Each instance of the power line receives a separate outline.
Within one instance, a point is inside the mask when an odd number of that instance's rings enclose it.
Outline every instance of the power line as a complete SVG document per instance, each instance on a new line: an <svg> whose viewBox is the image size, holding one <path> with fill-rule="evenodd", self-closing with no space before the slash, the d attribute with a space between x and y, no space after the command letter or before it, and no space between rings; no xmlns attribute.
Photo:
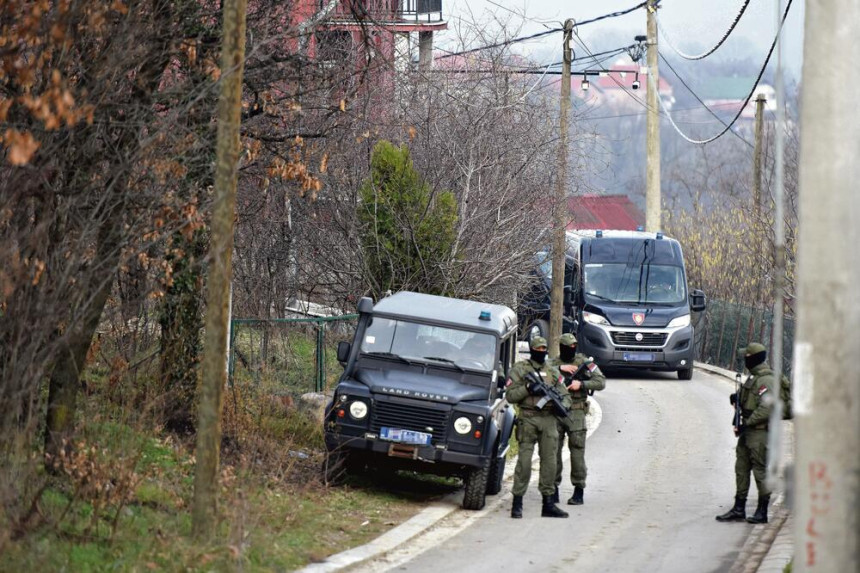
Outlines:
<svg viewBox="0 0 860 573"><path fill-rule="evenodd" d="M562 31L563 27L558 27L526 36L511 39L500 42L467 50L446 54L435 59L441 59L470 54L476 52L499 47L503 47L517 43L538 38ZM577 27L597 22L606 19L622 16L644 7L647 5L647 0L627 9L610 13L577 23Z"/></svg>
<svg viewBox="0 0 860 573"><path fill-rule="evenodd" d="M762 67L751 89L742 106L732 120L721 132L710 138L703 140L695 140L684 134L676 124L671 116L658 92L657 97L659 103L676 132L684 139L689 142L694 144L703 145L716 140L730 130L750 101L765 71L771 56L775 48L791 6L793 0L788 0L779 28ZM651 84L654 79L649 76L649 89L651 89Z"/></svg>
<svg viewBox="0 0 860 573"><path fill-rule="evenodd" d="M734 30L743 15L751 0L745 0L743 5L729 28L715 46L703 53L698 55L689 55L684 53L672 43L668 35L662 25L659 17L656 18L657 24L664 41L681 57L688 60L698 60L703 59L716 51L727 39Z"/></svg>
<svg viewBox="0 0 860 573"><path fill-rule="evenodd" d="M702 106L707 111L725 126L727 126L726 122L713 111L696 93L684 80L665 57L663 54L658 51L658 55L669 68L675 76ZM752 148L755 146L736 132L732 130L732 133L747 145Z"/></svg>

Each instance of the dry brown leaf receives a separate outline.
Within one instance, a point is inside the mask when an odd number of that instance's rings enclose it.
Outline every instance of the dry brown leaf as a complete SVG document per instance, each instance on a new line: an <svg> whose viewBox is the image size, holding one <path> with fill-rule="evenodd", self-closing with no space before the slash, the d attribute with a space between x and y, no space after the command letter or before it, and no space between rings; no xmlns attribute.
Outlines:
<svg viewBox="0 0 860 573"><path fill-rule="evenodd" d="M4 135L4 141L8 151L7 160L13 165L22 166L28 163L41 144L28 132L22 133L10 128Z"/></svg>

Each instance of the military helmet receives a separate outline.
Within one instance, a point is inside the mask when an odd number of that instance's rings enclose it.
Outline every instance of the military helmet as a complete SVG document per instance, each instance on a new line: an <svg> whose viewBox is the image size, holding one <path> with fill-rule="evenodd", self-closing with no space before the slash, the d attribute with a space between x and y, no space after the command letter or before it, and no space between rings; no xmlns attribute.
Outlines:
<svg viewBox="0 0 860 573"><path fill-rule="evenodd" d="M561 336L559 340L559 344L566 346L571 346L577 344L577 340L573 333L566 333Z"/></svg>
<svg viewBox="0 0 860 573"><path fill-rule="evenodd" d="M536 336L531 339L530 344L530 349L536 349L542 347L546 348L548 346L547 341L544 337L540 336Z"/></svg>
<svg viewBox="0 0 860 573"><path fill-rule="evenodd" d="M738 354L741 356L749 356L763 352L767 351L766 350L765 346L760 343L756 342L750 342L746 347L742 347L738 348Z"/></svg>

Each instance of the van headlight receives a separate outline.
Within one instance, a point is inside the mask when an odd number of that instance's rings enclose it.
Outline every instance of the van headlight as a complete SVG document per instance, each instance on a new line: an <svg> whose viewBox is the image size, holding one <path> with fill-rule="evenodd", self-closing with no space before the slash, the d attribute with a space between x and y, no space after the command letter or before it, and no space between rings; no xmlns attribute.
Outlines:
<svg viewBox="0 0 860 573"><path fill-rule="evenodd" d="M363 419L367 416L368 412L368 408L366 403L360 400L356 400L351 403L349 407L349 412L351 417L357 420Z"/></svg>
<svg viewBox="0 0 860 573"><path fill-rule="evenodd" d="M454 421L454 428L457 433L463 435L468 434L471 430L472 426L472 422L469 418L465 416L461 416Z"/></svg>
<svg viewBox="0 0 860 573"><path fill-rule="evenodd" d="M691 321L690 320L690 314L686 314L675 318L671 320L667 326L667 328L684 327L689 326Z"/></svg>
<svg viewBox="0 0 860 573"><path fill-rule="evenodd" d="M598 314L585 311L583 311L583 318L586 322L597 325L610 325L609 321L603 316Z"/></svg>

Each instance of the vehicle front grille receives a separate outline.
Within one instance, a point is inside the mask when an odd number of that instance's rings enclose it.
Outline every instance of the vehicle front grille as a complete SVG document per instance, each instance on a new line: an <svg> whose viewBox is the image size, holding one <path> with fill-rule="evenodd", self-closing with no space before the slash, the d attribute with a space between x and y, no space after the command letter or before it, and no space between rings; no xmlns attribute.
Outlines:
<svg viewBox="0 0 860 573"><path fill-rule="evenodd" d="M376 401L371 416L371 431L378 434L382 427L398 428L432 434L431 444L445 444L450 413L450 409L442 409L430 408L413 403L408 403L385 401ZM427 429L432 427L432 431Z"/></svg>
<svg viewBox="0 0 860 573"><path fill-rule="evenodd" d="M614 331L611 334L613 343L617 346L648 347L660 347L664 346L667 338L667 333L659 332ZM637 340L637 334L641 334L641 340Z"/></svg>

